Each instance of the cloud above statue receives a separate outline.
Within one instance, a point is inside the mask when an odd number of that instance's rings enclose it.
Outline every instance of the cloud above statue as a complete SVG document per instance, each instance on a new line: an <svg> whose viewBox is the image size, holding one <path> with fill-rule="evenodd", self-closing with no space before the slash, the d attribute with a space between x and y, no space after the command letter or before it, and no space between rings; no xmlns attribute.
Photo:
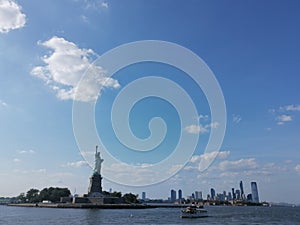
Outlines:
<svg viewBox="0 0 300 225"><path fill-rule="evenodd" d="M31 71L32 75L44 81L46 85L50 87L55 92L58 99L63 100L75 100L85 102L91 102L97 100L100 88L111 88L115 89L121 87L118 81L110 77L106 77L106 72L102 67L94 65L93 61L97 58L97 54L91 49L79 48L76 44L61 37L54 36L45 42L38 42L38 44L51 50L52 51L41 58L44 64L39 66L34 67ZM88 77L90 78L81 80L83 76L88 69L94 75ZM80 81L80 87L78 87Z"/></svg>

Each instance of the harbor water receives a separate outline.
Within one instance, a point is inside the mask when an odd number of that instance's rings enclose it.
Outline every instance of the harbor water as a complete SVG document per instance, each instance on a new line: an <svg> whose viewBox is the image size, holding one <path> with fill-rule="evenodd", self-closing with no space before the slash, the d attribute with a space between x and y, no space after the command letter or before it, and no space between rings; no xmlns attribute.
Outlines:
<svg viewBox="0 0 300 225"><path fill-rule="evenodd" d="M104 225L113 224L117 225L124 224L146 225L163 224L177 225L178 224L209 224L252 225L300 225L300 207L263 207L229 206L214 206L206 207L210 215L206 218L184 219L180 218L180 208L163 208L141 209L70 209L48 208L15 207L7 206L0 206L0 225L53 225L57 224L70 225L90 225L99 224Z"/></svg>

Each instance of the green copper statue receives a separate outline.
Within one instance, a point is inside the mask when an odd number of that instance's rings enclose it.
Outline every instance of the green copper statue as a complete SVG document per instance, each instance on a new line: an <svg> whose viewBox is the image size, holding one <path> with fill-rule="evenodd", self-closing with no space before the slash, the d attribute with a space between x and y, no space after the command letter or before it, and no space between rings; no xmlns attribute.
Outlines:
<svg viewBox="0 0 300 225"><path fill-rule="evenodd" d="M99 151L98 153L98 146L96 146L95 161L94 173L99 173L97 174L101 175L101 165L104 160L101 158L100 153Z"/></svg>

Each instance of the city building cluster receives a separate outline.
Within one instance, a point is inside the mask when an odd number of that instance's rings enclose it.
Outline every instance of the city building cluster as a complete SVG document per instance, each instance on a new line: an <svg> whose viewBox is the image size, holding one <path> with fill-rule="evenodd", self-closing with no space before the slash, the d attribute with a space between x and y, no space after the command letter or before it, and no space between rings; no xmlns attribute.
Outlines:
<svg viewBox="0 0 300 225"><path fill-rule="evenodd" d="M241 201L248 202L259 203L259 198L257 184L256 182L251 182L251 193L250 193L246 195L244 191L243 183L241 180L239 186L241 187L240 188L235 190L235 188L232 188L231 191L226 192L226 191L221 192L223 193L216 193L214 188L211 188L210 192L211 193L207 195L207 200L220 201Z"/></svg>
<svg viewBox="0 0 300 225"><path fill-rule="evenodd" d="M180 188L177 192L173 188L170 192L170 196L166 202L173 203L196 202L208 202L212 203L219 202L229 202L234 204L237 203L252 203L256 204L260 203L259 198L257 183L255 182L251 182L251 193L245 194L244 189L243 183L241 180L237 189L233 188L229 191L224 191L220 193L217 193L214 188L211 188L209 193L204 199L202 191L196 191L190 195L186 196L186 198L183 197L183 193L181 189ZM145 201L150 200L146 198L146 192L142 192L142 196L141 200Z"/></svg>

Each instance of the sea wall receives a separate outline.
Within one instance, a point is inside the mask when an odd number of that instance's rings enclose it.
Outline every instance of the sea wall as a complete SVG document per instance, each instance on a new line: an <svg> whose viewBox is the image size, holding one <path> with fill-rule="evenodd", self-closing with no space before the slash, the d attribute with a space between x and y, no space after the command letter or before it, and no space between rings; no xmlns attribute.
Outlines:
<svg viewBox="0 0 300 225"><path fill-rule="evenodd" d="M55 203L50 204L46 204L40 203L36 204L32 203L27 203L23 204L22 203L18 204L8 204L8 206L25 207L36 207L55 208L83 208L90 209L94 208L101 209L139 209L152 208L156 208L154 207L141 204L100 204L84 203L80 204L80 203L75 204L71 203L63 203L53 204Z"/></svg>

